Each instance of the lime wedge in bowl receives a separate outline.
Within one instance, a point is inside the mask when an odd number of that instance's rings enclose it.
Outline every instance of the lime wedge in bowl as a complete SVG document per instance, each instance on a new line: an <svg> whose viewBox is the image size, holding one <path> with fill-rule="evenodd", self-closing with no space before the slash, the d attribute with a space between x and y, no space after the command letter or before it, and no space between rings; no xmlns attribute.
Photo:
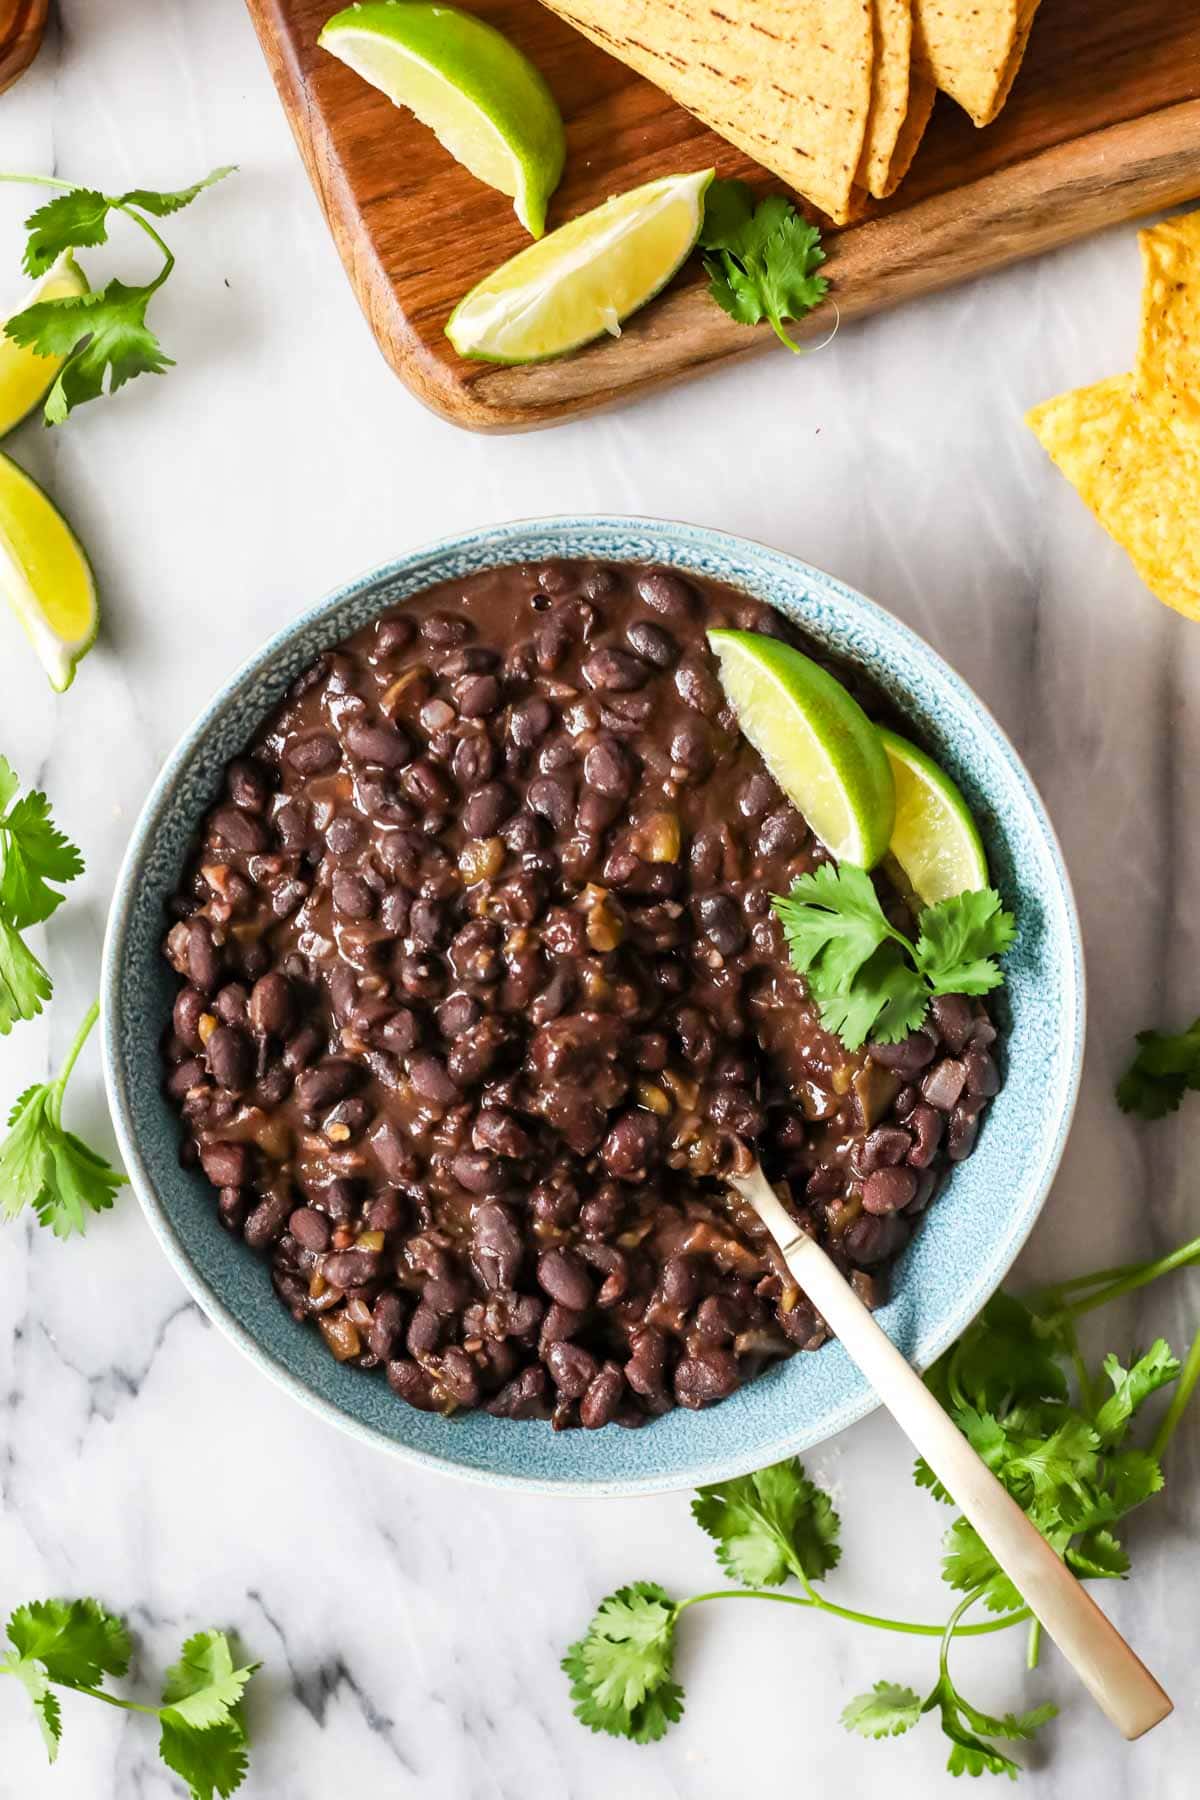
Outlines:
<svg viewBox="0 0 1200 1800"><path fill-rule="evenodd" d="M989 871L981 838L965 799L952 781L926 753L892 731L880 728L879 735L891 764L896 796L896 812L889 850L916 897L927 906L967 891L979 890L989 885Z"/></svg>
<svg viewBox="0 0 1200 1800"><path fill-rule="evenodd" d="M96 640L99 618L95 585L87 556L69 526L39 486L12 461L0 453L0 591L11 603L54 687L60 693L71 685L77 663Z"/></svg>
<svg viewBox="0 0 1200 1800"><path fill-rule="evenodd" d="M544 233L547 204L561 177L565 156L565 136L560 112L542 76L505 36L482 20L449 7L408 0L366 0L329 18L317 42L430 128L452 156L482 182L513 198L518 218L535 239Z"/></svg>
<svg viewBox="0 0 1200 1800"><path fill-rule="evenodd" d="M887 851L893 828L895 799L892 771L877 729L839 681L801 652L771 637L744 631L712 630L707 637L718 660L721 681L743 731L789 799L800 809L814 833L837 860L872 869Z"/></svg>
<svg viewBox="0 0 1200 1800"><path fill-rule="evenodd" d="M613 198L561 227L504 264L467 294L447 322L446 333L461 356L508 364L531 363L567 353L608 332L617 334L622 321L662 290L697 242L704 214L704 197L715 171L709 170L663 178Z"/></svg>
<svg viewBox="0 0 1200 1800"><path fill-rule="evenodd" d="M0 334L0 437L4 436L34 410L54 382L65 357L44 357ZM66 251L41 278L9 317L38 302L83 295L89 291L87 280L70 253Z"/></svg>

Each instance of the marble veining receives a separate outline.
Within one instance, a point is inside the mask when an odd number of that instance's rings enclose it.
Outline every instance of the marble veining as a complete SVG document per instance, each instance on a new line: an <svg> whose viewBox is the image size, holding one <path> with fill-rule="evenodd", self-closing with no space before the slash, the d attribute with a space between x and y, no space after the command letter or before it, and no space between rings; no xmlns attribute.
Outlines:
<svg viewBox="0 0 1200 1800"><path fill-rule="evenodd" d="M1198 1099L1176 1121L1139 1131L1112 1107L1111 1086L1136 1028L1199 1011L1200 635L1152 601L1020 424L1025 406L1124 365L1136 330L1139 266L1130 227L842 332L829 350L794 362L781 353L613 415L518 439L471 439L425 414L387 374L346 286L239 0L59 0L59 22L34 70L0 101L0 169L36 168L109 186L179 185L231 159L241 173L171 225L180 267L160 300L159 329L178 366L48 433L27 424L6 447L59 497L91 549L105 596L106 634L66 698L54 700L7 614L0 615L4 754L52 793L64 825L88 852L88 874L42 938L58 987L52 1014L0 1043L0 1103L57 1062L95 988L107 901L133 818L172 743L231 670L322 592L418 543L495 520L559 512L645 513L690 519L778 545L873 595L930 640L990 706L1030 767L1058 830L1079 903L1091 980L1085 1086L1060 1178L1014 1276L1025 1284L1165 1248L1196 1231ZM754 1604L693 1612L680 1648L686 1722L650 1751L589 1736L570 1717L557 1659L603 1592L640 1574L692 1593L721 1579L682 1497L579 1501L486 1492L392 1463L289 1404L191 1306L129 1196L82 1241L61 1245L25 1223L0 1228L0 1601L93 1590L131 1618L148 1684L199 1622L230 1624L266 1666L253 1691L251 1800L322 1800L349 1792L424 1800L729 1800L785 1783L836 1800L881 1779L898 1800L951 1791L936 1733L878 1746L849 1740L835 1721L846 1699L878 1678L931 1681L929 1647ZM1015 1634L961 1650L964 1686L982 1705L1063 1704L1023 1783L1032 1800L1183 1800L1193 1792L1200 1714L1193 1690L1200 1420L1173 1447L1167 1491L1129 1531L1136 1576L1102 1598L1177 1700L1175 1718L1137 1747L1122 1746L1054 1660L1027 1678ZM808 1455L843 1510L846 1552L832 1592L920 1619L945 1616L936 1545L944 1515L907 1483L907 1451L888 1421L873 1416ZM0 1800L165 1800L176 1794L141 1723L68 1698L62 1759L50 1770L18 1695L0 1683ZM1184 1277L1103 1324L1116 1348L1161 1332L1181 1347L1200 1313L1200 1277ZM0 188L3 304L19 297L18 229L29 195ZM72 1120L105 1141L97 1058L88 1054L71 1093ZM138 268L143 249L124 236L88 266Z"/></svg>

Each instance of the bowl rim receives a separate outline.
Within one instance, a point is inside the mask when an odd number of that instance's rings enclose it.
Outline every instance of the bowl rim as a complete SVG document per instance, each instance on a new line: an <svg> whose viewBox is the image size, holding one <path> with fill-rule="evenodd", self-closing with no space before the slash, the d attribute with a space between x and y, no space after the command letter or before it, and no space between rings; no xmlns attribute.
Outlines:
<svg viewBox="0 0 1200 1800"><path fill-rule="evenodd" d="M318 1418L405 1463L480 1486L571 1498L632 1497L677 1491L732 1478L823 1443L882 1405L867 1383L814 1432L801 1426L752 1456L725 1455L704 1466L607 1480L579 1476L555 1480L460 1462L399 1441L314 1391L240 1321L195 1265L154 1183L140 1150L119 1047L125 941L131 921L139 867L178 778L198 749L209 724L246 680L264 671L292 639L365 590L484 543L496 548L497 561L482 566L504 567L506 547L528 535L586 530L664 535L683 553L706 548L752 561L766 557L813 579L900 640L980 715L1030 806L1057 881L1069 952L1063 959L1070 980L1062 996L1064 1018L1072 1028L1062 1107L1036 1191L978 1280L971 1282L913 1366L924 1370L959 1336L1003 1281L1033 1230L1053 1186L1073 1122L1080 1090L1086 1032L1087 1002L1082 933L1074 891L1059 839L1042 796L1008 735L984 701L927 640L883 605L812 563L756 539L684 521L634 514L587 513L535 516L487 524L430 540L355 575L294 616L238 665L193 717L161 766L139 810L116 876L105 929L101 969L101 1056L112 1125L130 1184L167 1260L201 1310L261 1372Z"/></svg>

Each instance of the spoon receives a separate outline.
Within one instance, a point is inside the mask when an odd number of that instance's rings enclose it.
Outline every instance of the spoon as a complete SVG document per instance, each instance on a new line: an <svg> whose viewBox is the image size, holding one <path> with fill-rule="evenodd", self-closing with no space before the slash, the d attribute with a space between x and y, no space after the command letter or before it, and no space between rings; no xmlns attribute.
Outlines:
<svg viewBox="0 0 1200 1800"><path fill-rule="evenodd" d="M824 1250L788 1215L757 1162L746 1175L730 1177L730 1185L750 1204L773 1237L791 1274L836 1334L846 1352L949 1493L1108 1718L1132 1741L1169 1716L1173 1703L1146 1667L965 1439L922 1380L876 1322Z"/></svg>

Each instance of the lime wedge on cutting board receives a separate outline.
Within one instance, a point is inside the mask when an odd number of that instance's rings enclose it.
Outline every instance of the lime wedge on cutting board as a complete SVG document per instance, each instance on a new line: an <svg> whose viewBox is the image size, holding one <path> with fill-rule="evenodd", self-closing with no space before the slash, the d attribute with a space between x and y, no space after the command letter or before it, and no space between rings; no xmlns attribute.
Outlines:
<svg viewBox="0 0 1200 1800"><path fill-rule="evenodd" d="M94 581L86 555L69 526L39 486L12 461L0 453L0 592L12 605L57 692L65 691L72 683L76 665L95 640L98 628L98 608Z"/></svg>
<svg viewBox="0 0 1200 1800"><path fill-rule="evenodd" d="M0 438L5 435L34 410L54 382L65 357L44 357L0 334ZM87 279L68 251L56 261L9 317L38 302L83 295L89 291Z"/></svg>
<svg viewBox="0 0 1200 1800"><path fill-rule="evenodd" d="M887 852L896 811L892 771L877 729L840 682L811 659L777 639L744 631L712 630L707 638L719 662L720 678L743 731L789 799L797 806L818 838L838 861L871 869Z"/></svg>
<svg viewBox="0 0 1200 1800"><path fill-rule="evenodd" d="M715 171L709 170L663 178L613 198L563 226L505 263L466 295L449 319L445 332L461 355L510 365L540 361L578 348L607 332L617 334L622 321L656 295L675 274L696 243L704 216L704 197Z"/></svg>
<svg viewBox="0 0 1200 1800"><path fill-rule="evenodd" d="M547 204L561 177L565 156L565 136L561 116L549 88L535 67L497 29L458 9L408 0L369 0L330 17L317 42L430 128L449 153L482 182L513 198L518 218L535 239L544 233Z"/></svg>
<svg viewBox="0 0 1200 1800"><path fill-rule="evenodd" d="M891 764L896 794L896 813L889 850L918 899L926 905L989 885L989 869L980 835L964 798L953 782L926 753L896 734L881 728L879 734Z"/></svg>

